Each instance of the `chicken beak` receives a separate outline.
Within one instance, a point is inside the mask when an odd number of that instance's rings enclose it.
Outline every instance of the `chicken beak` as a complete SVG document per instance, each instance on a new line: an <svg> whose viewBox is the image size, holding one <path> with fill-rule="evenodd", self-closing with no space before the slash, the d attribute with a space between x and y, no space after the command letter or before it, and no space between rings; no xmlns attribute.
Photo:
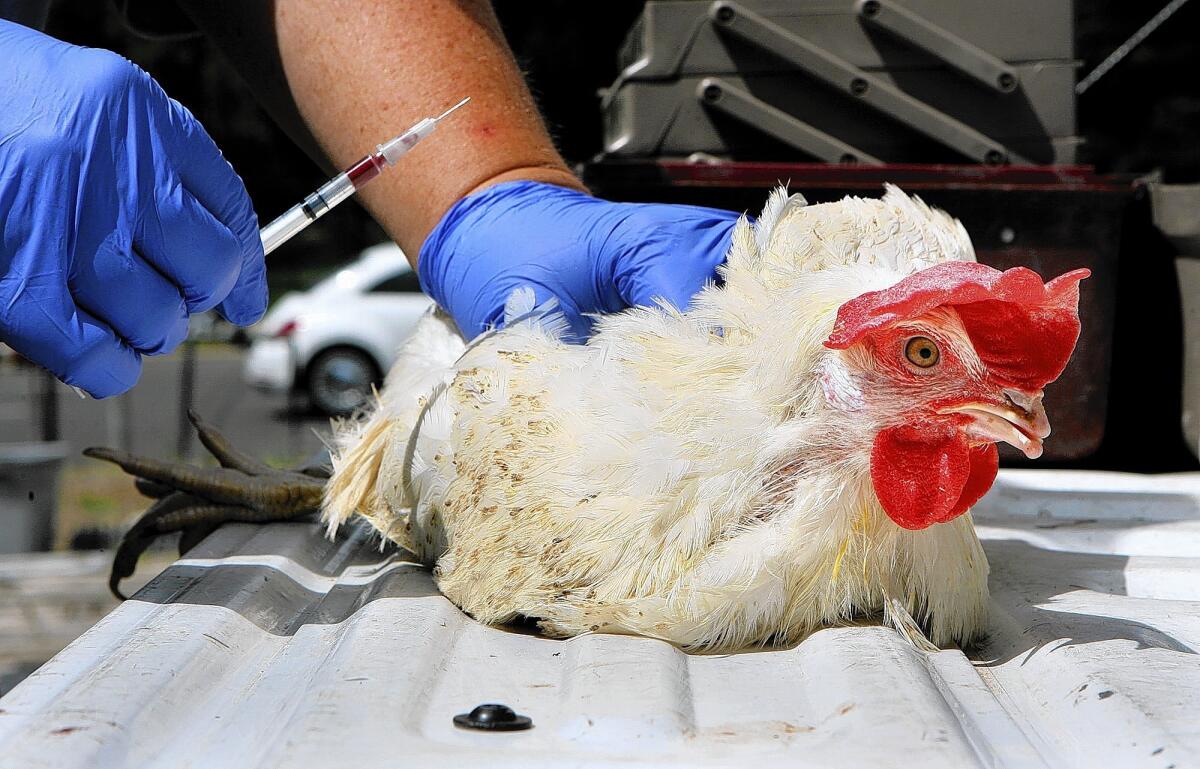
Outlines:
<svg viewBox="0 0 1200 769"><path fill-rule="evenodd" d="M1031 393L1011 388L1003 388L1003 402L972 401L938 409L939 414L962 414L971 420L962 428L969 436L989 442L1006 442L1020 450L1031 460L1041 456L1043 450L1042 441L1050 434L1051 430L1042 402L1042 392Z"/></svg>

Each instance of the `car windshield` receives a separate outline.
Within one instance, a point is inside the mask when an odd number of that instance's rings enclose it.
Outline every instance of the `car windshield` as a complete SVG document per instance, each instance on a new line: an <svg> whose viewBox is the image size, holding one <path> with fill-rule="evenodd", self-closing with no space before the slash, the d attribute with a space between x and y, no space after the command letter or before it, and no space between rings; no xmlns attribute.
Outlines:
<svg viewBox="0 0 1200 769"><path fill-rule="evenodd" d="M418 276L410 269L404 269L399 272L377 280L364 291L372 293L417 293L422 292Z"/></svg>
<svg viewBox="0 0 1200 769"><path fill-rule="evenodd" d="M272 302L285 294L294 293L300 293L319 290L326 282L332 284L332 277L343 268L336 265L323 265L321 266L287 270L282 269L273 271L269 282Z"/></svg>

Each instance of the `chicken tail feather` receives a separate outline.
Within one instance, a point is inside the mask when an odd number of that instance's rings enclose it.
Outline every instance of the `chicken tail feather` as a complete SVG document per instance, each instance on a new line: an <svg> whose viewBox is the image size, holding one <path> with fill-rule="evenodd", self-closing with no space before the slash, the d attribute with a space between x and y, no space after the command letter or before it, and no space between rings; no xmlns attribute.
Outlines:
<svg viewBox="0 0 1200 769"><path fill-rule="evenodd" d="M356 513L363 514L377 529L385 530L389 527L381 518L381 504L376 491L385 450L392 435L391 423L381 411L377 411L355 436L356 440L343 452L333 456L334 472L326 487L323 507L323 518L331 538L339 525Z"/></svg>

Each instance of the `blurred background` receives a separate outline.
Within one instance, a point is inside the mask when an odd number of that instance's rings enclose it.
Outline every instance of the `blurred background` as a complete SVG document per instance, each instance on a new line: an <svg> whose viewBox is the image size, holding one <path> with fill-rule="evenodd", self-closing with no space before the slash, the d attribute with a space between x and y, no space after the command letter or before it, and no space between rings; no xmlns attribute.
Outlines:
<svg viewBox="0 0 1200 769"><path fill-rule="evenodd" d="M120 471L79 456L86 445L109 445L156 457L203 459L185 412L193 407L244 450L277 466L292 466L320 451L330 416L348 413L387 368L392 351L427 304L398 250L357 204L349 202L281 248L269 261L272 312L258 328L242 333L210 317L196 320L190 342L175 354L147 360L142 380L132 393L105 401L84 400L11 354L0 359L0 554L30 550L93 551L108 547L145 503ZM1082 94L1051 94L1074 121L1067 167L1090 166L1091 170L1051 171L1053 198L1012 197L1012 188L1046 181L980 166L979 185L967 194L912 177L921 194L964 219L982 254L995 254L995 264L1083 258L1065 246L1079 241L1107 267L1107 275L1089 282L1098 292L1093 314L1103 332L1095 355L1078 374L1080 425L1074 449L1047 458L1050 465L1160 472L1197 469L1195 447L1184 431L1184 313L1174 259L1182 247L1156 229L1145 177L1173 186L1200 183L1200 91L1194 74L1200 71L1200 2L1185 3ZM594 2L498 0L497 12L561 151L599 192L624 199L674 199L741 209L760 205L773 170L727 189L712 184L663 182L686 172L613 149L620 116L610 100L607 121L601 96L618 90L623 61L617 54L647 4L625 0ZM59 0L52 7L47 32L63 40L117 51L143 67L201 120L246 183L261 221L269 221L327 178L327 174L285 138L208 39L188 33L188 22L167 4L129 3L124 9L91 0ZM0 557L0 646L14 659L54 652L111 606L99 577L108 567L104 552L43 567L19 556ZM1064 6L1073 21L1073 72L1079 79L1096 68L1166 4L1077 0ZM716 134L729 143L728 153L704 149L690 159L696 168L743 159L810 164L788 177L813 200L879 189L876 177L845 174L803 184L814 159L773 137L757 137L739 151L739 130L714 121ZM55 612L15 619L6 615L52 605ZM890 162L946 162L917 155L884 158ZM170 555L164 550L141 570L151 575ZM353 296L355 312L326 312ZM4 655L0 653L0 693L5 689Z"/></svg>

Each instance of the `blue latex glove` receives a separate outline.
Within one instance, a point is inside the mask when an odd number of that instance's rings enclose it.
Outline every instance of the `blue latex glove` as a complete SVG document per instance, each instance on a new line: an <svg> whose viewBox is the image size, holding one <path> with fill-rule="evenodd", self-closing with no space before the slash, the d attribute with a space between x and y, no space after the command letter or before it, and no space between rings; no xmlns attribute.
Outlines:
<svg viewBox="0 0 1200 769"><path fill-rule="evenodd" d="M591 330L591 320L585 314L615 312L631 306L654 306L660 298L683 310L724 261L738 215L728 211L680 205L610 203L570 189L537 182L519 181L494 186L456 202L425 241L418 259L422 288L451 315L468 339L503 321L505 302L515 288L532 287L538 304L556 298L570 326L572 341L583 341Z"/></svg>
<svg viewBox="0 0 1200 769"><path fill-rule="evenodd" d="M252 323L265 311L267 290L256 216L241 181L196 119L135 65L110 52L71 46L16 24L0 21L0 236L0 339L66 381L100 398L129 389L139 377L142 355L168 352L186 337L188 315L218 306L223 316L238 324Z"/></svg>

